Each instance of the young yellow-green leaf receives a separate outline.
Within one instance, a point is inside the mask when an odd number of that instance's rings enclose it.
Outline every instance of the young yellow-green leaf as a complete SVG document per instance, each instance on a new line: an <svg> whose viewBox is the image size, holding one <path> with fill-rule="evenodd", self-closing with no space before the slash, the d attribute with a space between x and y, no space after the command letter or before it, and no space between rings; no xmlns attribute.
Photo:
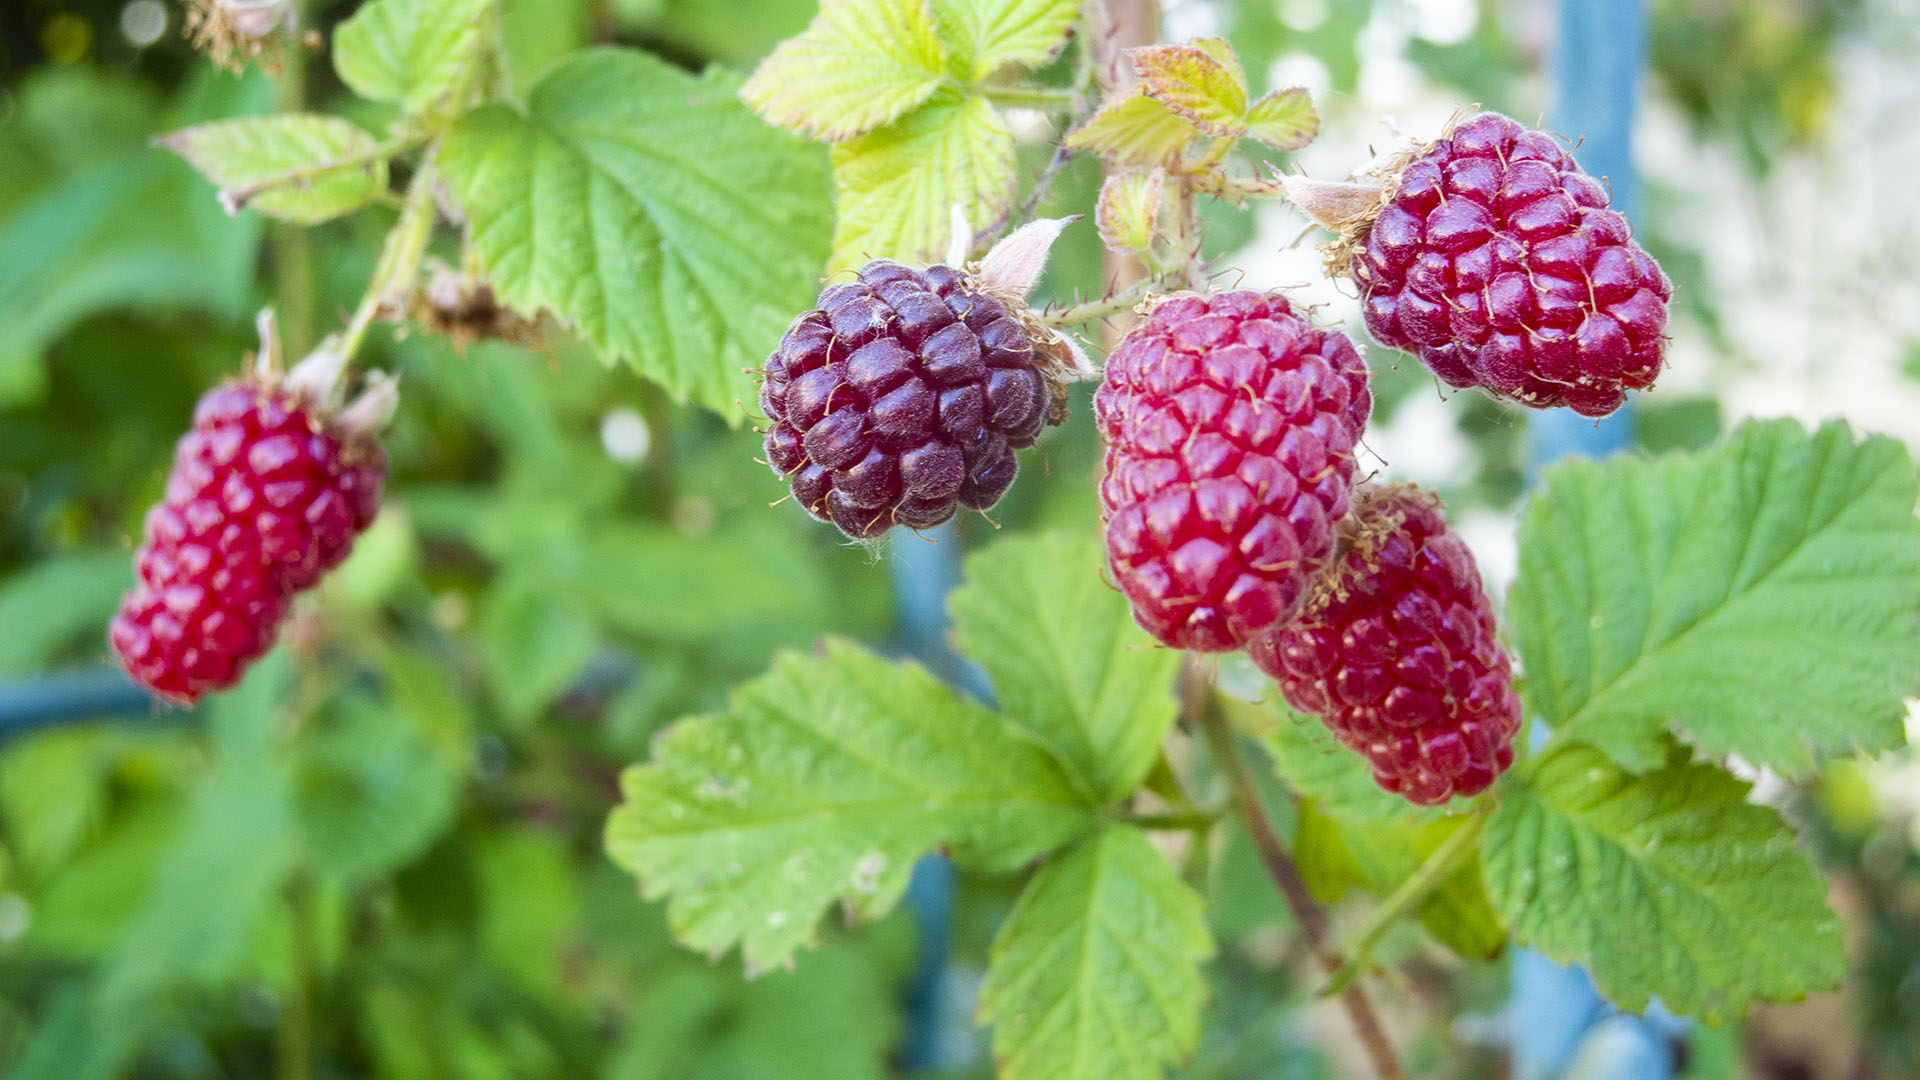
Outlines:
<svg viewBox="0 0 1920 1080"><path fill-rule="evenodd" d="M377 144L371 136L346 120L320 114L284 114L213 122L173 132L161 138L161 145L179 154L221 189L240 189L296 169L308 168L371 151ZM324 173L307 182L276 187L250 199L246 205L273 217L302 224L318 223L353 211L386 190L389 170L384 159L345 169Z"/></svg>
<svg viewBox="0 0 1920 1080"><path fill-rule="evenodd" d="M1117 824L1089 837L1035 874L995 938L977 1010L978 1021L995 1024L994 1051L1002 1080L1160 1080L1164 1065L1189 1055L1197 1044L1206 989L1198 965L1214 951L1200 899L1137 828Z"/></svg>
<svg viewBox="0 0 1920 1080"><path fill-rule="evenodd" d="M1097 227L1104 244L1110 249L1121 254L1148 250L1157 232L1165 175L1164 169L1132 170L1112 173L1103 184L1096 206L1095 217Z"/></svg>
<svg viewBox="0 0 1920 1080"><path fill-rule="evenodd" d="M950 70L956 79L969 82L985 79L1001 67L1014 64L1037 68L1051 60L1067 40L1067 35L1079 13L1080 0L933 0L933 13L950 58Z"/></svg>
<svg viewBox="0 0 1920 1080"><path fill-rule="evenodd" d="M939 259L949 246L953 205L961 205L976 231L990 230L1008 214L1015 191L1014 140L996 111L984 99L948 89L892 126L832 147L838 218L830 266L835 269L856 267L873 258L894 258L909 262L930 262Z"/></svg>
<svg viewBox="0 0 1920 1080"><path fill-rule="evenodd" d="M776 965L813 940L820 916L838 901L856 918L878 917L898 901L915 858L944 845L965 866L1004 872L1070 840L1093 821L1064 771L1042 747L1008 722L957 696L917 665L888 662L850 643L831 642L821 656L782 655L769 673L740 687L723 713L683 720L658 737L651 762L628 769L622 780L624 800L609 819L605 841L614 861L637 876L647 897L670 897L669 923L687 946L718 954L738 942L751 969Z"/></svg>
<svg viewBox="0 0 1920 1080"><path fill-rule="evenodd" d="M742 99L770 123L798 130L822 140L839 141L862 135L899 118L932 97L947 77L948 55L940 39L929 0L822 0L821 9L804 33L780 44L753 74L741 91Z"/></svg>
<svg viewBox="0 0 1920 1080"><path fill-rule="evenodd" d="M334 66L342 81L362 97L400 105L409 116L429 112L472 83L486 44L487 21L492 17L492 0L370 0L336 28L333 42Z"/></svg>
<svg viewBox="0 0 1920 1080"><path fill-rule="evenodd" d="M1579 963L1590 971L1601 991L1618 1006L1637 1013L1656 995L1672 1010L1714 1022L1743 1015L1751 1002L1799 1000L1807 991L1837 986L1846 969L1842 923L1826 905L1824 884L1775 810L1747 802L1748 785L1707 764L1687 762L1682 750L1646 776L1627 774L1592 745L1568 742L1507 779L1483 840L1483 867L1488 895L1519 941L1562 963Z"/></svg>
<svg viewBox="0 0 1920 1080"><path fill-rule="evenodd" d="M736 419L735 401L752 396L752 384L740 369L755 366L791 319L814 299L827 239L827 186L822 153L800 139L758 122L735 98L736 80L716 71L696 78L640 52L604 49L578 53L556 66L533 88L524 117L503 105L488 105L461 118L444 140L436 163L468 218L469 242L494 288L508 304L528 315L545 307L569 322L609 358L622 357L673 393Z"/></svg>
<svg viewBox="0 0 1920 1080"><path fill-rule="evenodd" d="M1054 535L1002 540L965 560L966 585L950 598L958 646L991 675L1001 711L1049 747L1100 803L1130 795L1149 769L1177 712L1172 690L1180 659L1178 652L1157 647L1131 617L1125 599L1103 580L1101 547L1093 537Z"/></svg>
<svg viewBox="0 0 1920 1080"><path fill-rule="evenodd" d="M1306 88L1295 87L1289 89L1272 91L1258 99L1248 108L1245 120L1245 134L1277 149L1291 151L1300 149L1311 143L1319 129L1319 117Z"/></svg>
<svg viewBox="0 0 1920 1080"><path fill-rule="evenodd" d="M1066 145L1073 149L1094 152L1113 166L1147 168L1174 164L1202 135L1200 130L1160 102L1147 95L1145 87L1137 87L1129 95L1109 100L1087 121L1068 135Z"/></svg>
<svg viewBox="0 0 1920 1080"><path fill-rule="evenodd" d="M1412 876L1446 840L1467 823L1465 816L1434 817L1423 822L1362 820L1336 815L1315 799L1302 803L1294 851L1304 878L1322 901L1335 902L1356 886L1382 900ZM1467 858L1414 912L1434 939L1465 957L1484 960L1498 952L1506 935L1488 900L1477 858Z"/></svg>
<svg viewBox="0 0 1920 1080"><path fill-rule="evenodd" d="M1528 677L1523 689L1532 710L1563 737L1594 743L1633 769L1656 767L1664 760L1663 734L1672 724L1713 757L1733 752L1787 774L1804 774L1821 753L1893 746L1901 741L1906 698L1920 688L1920 536L1913 462L1900 442L1882 436L1859 442L1844 424L1829 424L1810 434L1792 420L1747 424L1722 447L1693 455L1566 465L1551 471L1522 517L1519 576L1509 595L1509 620Z"/></svg>
<svg viewBox="0 0 1920 1080"><path fill-rule="evenodd" d="M1244 75L1230 48L1220 39L1206 39L1202 42L1179 45L1157 45L1133 50L1130 55L1135 69L1150 95L1204 131L1217 136L1242 134L1248 106L1248 93Z"/></svg>

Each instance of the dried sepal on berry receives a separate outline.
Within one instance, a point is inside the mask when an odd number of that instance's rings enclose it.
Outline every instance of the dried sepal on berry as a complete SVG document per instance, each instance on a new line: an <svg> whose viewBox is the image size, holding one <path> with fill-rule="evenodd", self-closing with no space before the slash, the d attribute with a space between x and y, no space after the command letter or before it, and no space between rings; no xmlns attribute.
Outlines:
<svg viewBox="0 0 1920 1080"><path fill-rule="evenodd" d="M219 66L238 73L250 62L276 73L284 64L284 49L297 46L316 52L324 45L316 31L300 31L298 7L290 0L188 0L183 30L192 45Z"/></svg>
<svg viewBox="0 0 1920 1080"><path fill-rule="evenodd" d="M1247 650L1257 666L1276 680L1290 706L1320 718L1345 745L1366 757L1381 787L1425 806L1484 791L1511 763L1521 716L1510 658L1500 641L1495 614L1470 551L1446 523L1440 500L1409 485L1362 489L1355 494L1353 514L1342 526L1338 554L1298 618L1255 640Z"/></svg>
<svg viewBox="0 0 1920 1080"><path fill-rule="evenodd" d="M542 319L529 319L500 302L491 285L482 278L441 266L436 268L423 286L414 291L406 309L413 321L430 332L448 337L456 352L463 354L475 342L497 340L527 348L544 348L548 341Z"/></svg>

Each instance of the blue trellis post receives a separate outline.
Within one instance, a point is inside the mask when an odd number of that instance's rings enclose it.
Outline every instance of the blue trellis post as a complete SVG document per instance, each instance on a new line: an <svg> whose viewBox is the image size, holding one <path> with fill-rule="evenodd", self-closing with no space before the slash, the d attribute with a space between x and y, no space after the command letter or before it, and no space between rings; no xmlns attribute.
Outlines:
<svg viewBox="0 0 1920 1080"><path fill-rule="evenodd" d="M1545 126L1581 141L1577 154L1584 169L1608 181L1614 208L1635 219L1639 197L1630 146L1646 43L1646 0L1556 0L1556 35L1549 61L1552 95ZM1510 1007L1514 1080L1577 1077L1583 1080L1668 1080L1674 1073L1669 1041L1675 1026L1672 1018L1655 1008L1646 1018L1617 1014L1602 1000L1584 970L1562 968L1530 950L1515 950L1512 964L1513 994ZM1603 456L1630 446L1633 436L1632 402L1598 423L1563 409L1530 413L1528 421L1529 477L1534 480L1546 465L1566 456Z"/></svg>

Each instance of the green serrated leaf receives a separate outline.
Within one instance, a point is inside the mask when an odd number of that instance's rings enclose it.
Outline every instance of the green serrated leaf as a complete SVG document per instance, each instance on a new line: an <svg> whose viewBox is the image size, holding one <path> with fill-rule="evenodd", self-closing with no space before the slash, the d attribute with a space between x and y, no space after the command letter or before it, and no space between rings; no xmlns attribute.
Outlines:
<svg viewBox="0 0 1920 1080"><path fill-rule="evenodd" d="M950 244L952 206L961 205L976 233L992 231L1011 209L1015 183L1013 137L996 111L983 99L947 89L898 123L833 148L834 177L839 189L838 214L831 268L853 267L881 257L924 263L938 260Z"/></svg>
<svg viewBox="0 0 1920 1080"><path fill-rule="evenodd" d="M1157 45L1133 50L1130 56L1148 94L1207 134L1232 136L1242 134L1248 106L1248 93L1245 77L1229 46L1217 37L1182 45Z"/></svg>
<svg viewBox="0 0 1920 1080"><path fill-rule="evenodd" d="M1858 442L1845 424L1829 424L1810 434L1794 421L1747 424L1720 448L1697 455L1573 464L1552 470L1524 513L1520 537L1520 572L1509 598L1510 624L1527 672L1524 691L1531 709L1562 736L1594 743L1631 768L1657 767L1664 759L1663 734L1671 723L1712 756L1733 752L1789 775L1804 774L1822 752L1888 748L1901 742L1906 699L1920 684L1920 539L1914 466L1902 444L1881 436Z"/></svg>
<svg viewBox="0 0 1920 1080"><path fill-rule="evenodd" d="M1245 120L1245 134L1277 149L1289 151L1298 150L1312 142L1319 129L1319 116L1306 89L1300 86L1288 89L1272 91L1258 99L1248 108Z"/></svg>
<svg viewBox="0 0 1920 1080"><path fill-rule="evenodd" d="M369 134L344 119L318 114L284 114L207 123L165 135L160 143L183 157L221 189L239 189L296 169L312 167L371 151L378 145ZM356 167L321 174L309 182L270 189L245 204L273 217L302 224L314 224L351 212L387 190L388 172L386 160L376 160Z"/></svg>
<svg viewBox="0 0 1920 1080"><path fill-rule="evenodd" d="M1086 122L1067 136L1066 145L1072 149L1094 152L1113 166L1148 168L1175 164L1203 135L1199 129L1163 104L1148 95L1144 87L1138 87L1129 95L1109 100Z"/></svg>
<svg viewBox="0 0 1920 1080"><path fill-rule="evenodd" d="M797 130L823 140L839 141L863 135L898 119L933 96L945 80L949 63L928 0L822 0L821 10L803 34L781 43L739 91L743 100L770 123Z"/></svg>
<svg viewBox="0 0 1920 1080"><path fill-rule="evenodd" d="M856 918L875 918L897 903L915 858L943 844L963 865L1005 871L1073 838L1092 821L1064 772L1040 746L1005 721L954 694L917 665L889 663L848 642L830 642L820 658L783 654L767 675L739 687L724 713L684 720L659 736L651 763L630 768L623 777L624 802L609 819L606 840L614 861L639 877L645 895L670 897L669 921L688 946L717 953L739 943L750 969L766 969L813 940L820 915L837 900Z"/></svg>
<svg viewBox="0 0 1920 1080"><path fill-rule="evenodd" d="M1826 905L1824 884L1775 810L1746 802L1749 786L1718 769L1673 755L1659 770L1637 777L1621 769L1592 745L1571 742L1548 753L1506 780L1483 842L1483 867L1488 895L1520 941L1563 963L1580 963L1614 1004L1637 1013L1657 995L1669 1009L1713 1022L1742 1016L1753 1001L1788 1001L1838 984L1846 969L1842 923Z"/></svg>
<svg viewBox="0 0 1920 1080"><path fill-rule="evenodd" d="M370 0L335 29L333 44L334 66L342 81L362 97L400 105L408 115L427 113L461 92L475 76L485 47L487 20L492 17L492 0Z"/></svg>
<svg viewBox="0 0 1920 1080"><path fill-rule="evenodd" d="M1131 170L1112 173L1103 184L1096 205L1096 224L1104 244L1111 250L1122 254L1148 250L1157 232L1165 178L1165 170L1156 168L1149 170Z"/></svg>
<svg viewBox="0 0 1920 1080"><path fill-rule="evenodd" d="M1198 964L1213 953L1203 900L1181 881L1174 868L1134 826L1108 826L1035 874L995 938L977 1009L977 1020L995 1025L994 1050L1003 1080L1160 1080L1164 1065L1188 1056L1197 1045L1206 990Z"/></svg>
<svg viewBox="0 0 1920 1080"><path fill-rule="evenodd" d="M1412 876L1445 841L1469 823L1464 816L1434 817L1421 822L1354 819L1329 812L1329 807L1311 798L1302 804L1294 852L1304 877L1322 901L1335 902L1353 888L1363 889L1382 900ZM1467 858L1414 912L1433 938L1466 958L1486 959L1499 951L1506 934L1488 901L1477 858Z"/></svg>
<svg viewBox="0 0 1920 1080"><path fill-rule="evenodd" d="M981 81L1006 65L1040 66L1050 61L1066 42L1068 33L1079 14L1080 0L933 0L933 13L949 55L952 76L965 82Z"/></svg>
<svg viewBox="0 0 1920 1080"><path fill-rule="evenodd" d="M525 117L497 104L461 117L445 139L436 162L469 219L469 241L494 287L510 305L526 313L548 308L570 322L604 354L625 358L676 396L714 409L738 423L737 400L752 398L753 386L741 370L756 365L793 316L814 298L827 238L827 182L821 154L799 139L763 125L738 103L735 78L715 70L696 78L642 53L603 48L580 53L560 63L532 89Z"/></svg>
<svg viewBox="0 0 1920 1080"><path fill-rule="evenodd" d="M1171 693L1181 655L1157 646L1132 619L1124 598L1103 581L1101 547L1093 537L1053 535L1000 541L965 560L965 584L949 602L959 648L989 672L1003 713L1048 746L1099 802L1112 801L1131 793L1145 776L1178 712Z"/></svg>

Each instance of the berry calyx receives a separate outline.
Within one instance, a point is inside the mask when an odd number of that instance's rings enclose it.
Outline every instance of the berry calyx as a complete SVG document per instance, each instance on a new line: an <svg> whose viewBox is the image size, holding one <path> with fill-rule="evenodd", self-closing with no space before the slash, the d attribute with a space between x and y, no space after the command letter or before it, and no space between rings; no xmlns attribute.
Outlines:
<svg viewBox="0 0 1920 1080"><path fill-rule="evenodd" d="M250 663L270 648L291 598L345 559L356 536L370 525L378 510L388 462L373 434L392 412L392 383L373 379L366 394L344 411L328 411L296 376L253 375L221 384L199 399L191 430L179 441L163 501L150 510L135 565L137 581L109 626L109 642L134 681L175 702L187 703L237 682ZM333 358L322 356L321 370L334 368Z"/></svg>
<svg viewBox="0 0 1920 1080"><path fill-rule="evenodd" d="M1335 524L1347 514L1355 454L1371 405L1367 368L1344 333L1311 325L1278 295L1243 290L1208 296L1181 294L1161 300L1110 354L1095 400L1096 421L1107 444L1100 494L1108 562L1115 584L1129 599L1136 620L1160 641L1174 648L1219 652L1239 648L1294 614L1334 545Z"/></svg>
<svg viewBox="0 0 1920 1080"><path fill-rule="evenodd" d="M766 363L759 403L769 422L764 443L767 461L807 512L856 539L874 539L896 524L920 530L944 523L961 507L987 511L1007 492L1019 470L1015 450L1033 445L1043 427L1064 417L1064 384L1050 372L1047 344L1024 317L1025 308L963 272L942 264L920 269L878 259L862 268L856 280L828 285L815 308L796 318Z"/></svg>
<svg viewBox="0 0 1920 1080"><path fill-rule="evenodd" d="M1379 786L1420 805L1434 805L1484 791L1511 763L1522 712L1507 652L1498 639L1495 616L1470 551L1448 527L1439 500L1410 486L1362 489L1354 498L1354 516L1343 530L1343 551L1298 620L1256 640L1247 650L1257 666L1276 679L1286 700L1296 709L1320 717L1343 744L1367 757Z"/></svg>
<svg viewBox="0 0 1920 1080"><path fill-rule="evenodd" d="M1497 113L1477 113L1455 124L1443 138L1403 154L1364 183L1336 184L1290 179L1286 187L1298 206L1341 233L1328 264L1333 273L1350 275L1360 289L1368 331L1380 343L1414 353L1438 376L1455 387L1474 386L1533 407L1567 406L1585 416L1607 416L1624 402L1626 390L1650 387L1662 367L1671 283L1650 255L1634 241L1626 217L1609 208L1610 196L1602 181L1584 172L1558 140Z"/></svg>

